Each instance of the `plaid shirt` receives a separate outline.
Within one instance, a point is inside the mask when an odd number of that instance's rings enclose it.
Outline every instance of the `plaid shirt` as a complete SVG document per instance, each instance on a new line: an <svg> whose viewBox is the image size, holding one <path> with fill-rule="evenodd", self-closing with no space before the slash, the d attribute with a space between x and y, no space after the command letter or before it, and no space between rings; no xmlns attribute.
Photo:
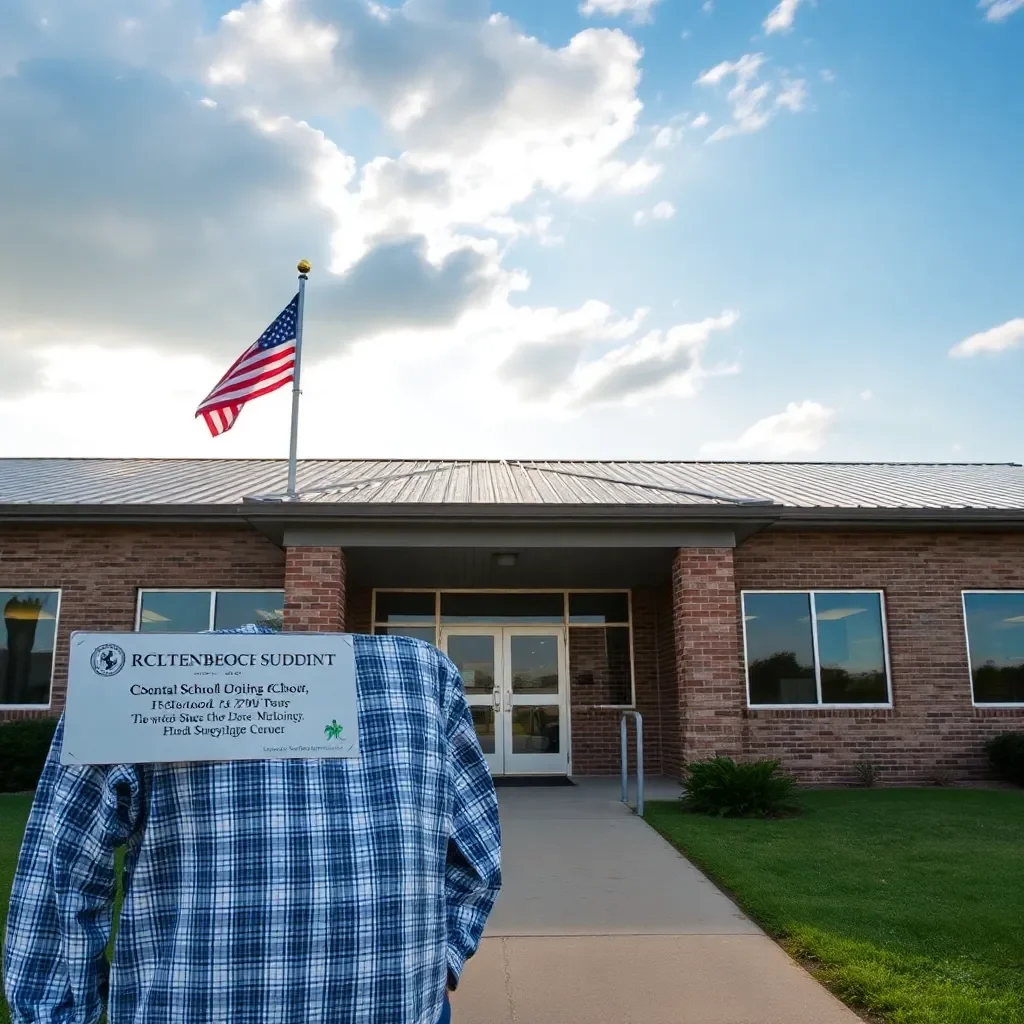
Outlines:
<svg viewBox="0 0 1024 1024"><path fill-rule="evenodd" d="M107 1002L110 1024L436 1024L448 979L457 981L465 960L474 953L500 885L500 838L495 793L454 665L433 646L407 638L355 636L361 757L349 760L280 760L92 767L59 765L62 725L58 729L35 797L13 886L5 955L5 984L14 1024L97 1024ZM124 900L109 978L105 951L110 937L115 889L114 850L125 846Z"/></svg>

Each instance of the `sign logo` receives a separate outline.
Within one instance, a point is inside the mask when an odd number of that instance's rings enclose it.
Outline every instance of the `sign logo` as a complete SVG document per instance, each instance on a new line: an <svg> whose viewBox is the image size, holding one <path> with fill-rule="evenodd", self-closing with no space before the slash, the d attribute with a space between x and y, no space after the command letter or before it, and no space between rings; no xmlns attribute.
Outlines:
<svg viewBox="0 0 1024 1024"><path fill-rule="evenodd" d="M107 643L96 648L90 658L90 664L94 672L100 676L109 677L119 674L126 662L126 656L124 650L118 645L111 643Z"/></svg>
<svg viewBox="0 0 1024 1024"><path fill-rule="evenodd" d="M342 738L343 726L339 725L335 718L329 725L325 726L324 731L326 737L328 741L336 739L340 740Z"/></svg>

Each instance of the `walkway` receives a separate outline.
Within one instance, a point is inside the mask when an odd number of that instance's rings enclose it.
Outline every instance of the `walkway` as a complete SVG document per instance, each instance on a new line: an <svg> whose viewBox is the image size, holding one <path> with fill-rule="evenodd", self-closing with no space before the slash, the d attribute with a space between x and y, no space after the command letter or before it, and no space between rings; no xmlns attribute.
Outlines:
<svg viewBox="0 0 1024 1024"><path fill-rule="evenodd" d="M588 781L574 788L501 789L505 886L477 957L470 961L453 1002L453 1024L857 1024L859 1020L791 960L675 850L619 803L615 784Z"/></svg>

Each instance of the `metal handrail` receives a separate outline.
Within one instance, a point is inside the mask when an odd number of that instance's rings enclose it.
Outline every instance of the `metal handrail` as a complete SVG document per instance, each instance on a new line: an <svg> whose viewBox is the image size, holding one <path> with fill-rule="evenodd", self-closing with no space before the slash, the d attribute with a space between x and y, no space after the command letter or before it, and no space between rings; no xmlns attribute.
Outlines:
<svg viewBox="0 0 1024 1024"><path fill-rule="evenodd" d="M643 721L642 716L638 711L631 709L622 709L620 713L620 746L621 762L622 802L628 805L629 787L628 759L627 750L627 717L633 717L635 724L637 753L636 757L637 779L637 792L636 813L641 817L644 812L644 774L643 751Z"/></svg>

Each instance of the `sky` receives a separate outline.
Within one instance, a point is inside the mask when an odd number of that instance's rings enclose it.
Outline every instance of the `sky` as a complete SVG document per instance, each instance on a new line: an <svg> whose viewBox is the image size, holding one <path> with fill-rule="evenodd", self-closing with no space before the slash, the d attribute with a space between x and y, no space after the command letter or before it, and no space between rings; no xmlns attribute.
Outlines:
<svg viewBox="0 0 1024 1024"><path fill-rule="evenodd" d="M301 457L860 460L1008 462L1024 458L1024 0L248 0L4 0L0 23L0 456L286 457L291 396L287 388L248 404L229 433L213 439L194 410L228 367L292 299L298 259L313 262L306 297L300 451Z"/></svg>

